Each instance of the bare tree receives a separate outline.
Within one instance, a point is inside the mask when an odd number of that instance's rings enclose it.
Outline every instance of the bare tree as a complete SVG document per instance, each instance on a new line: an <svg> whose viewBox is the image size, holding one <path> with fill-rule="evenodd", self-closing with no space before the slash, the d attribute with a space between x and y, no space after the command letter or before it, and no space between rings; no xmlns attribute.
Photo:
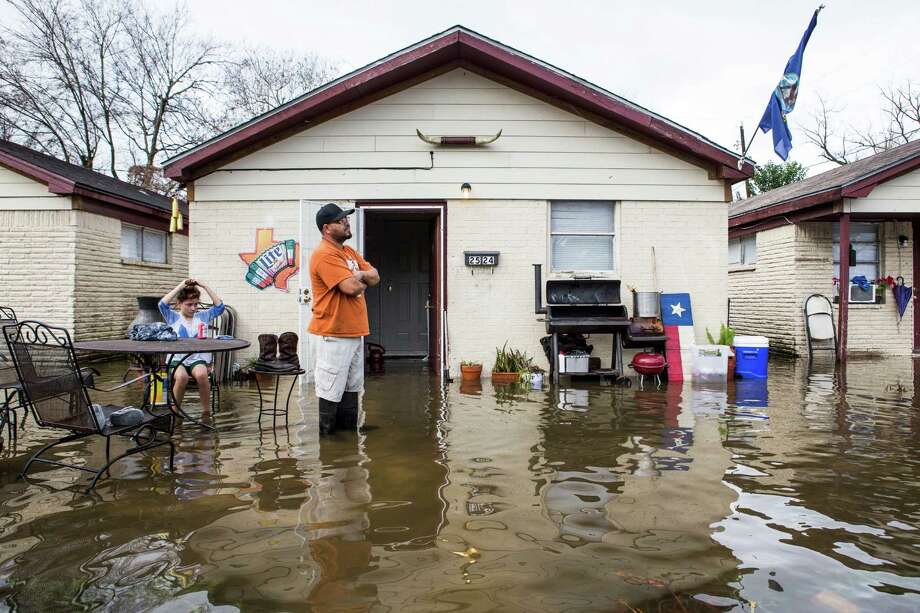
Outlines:
<svg viewBox="0 0 920 613"><path fill-rule="evenodd" d="M115 32L113 23L118 20L115 2L82 0L79 7L63 0L7 0L22 20L18 27L0 26L3 60L0 64L0 103L10 135L49 154L62 156L66 160L92 168L101 144L108 142L114 152L111 132L104 129L114 97L108 95Z"/></svg>
<svg viewBox="0 0 920 613"><path fill-rule="evenodd" d="M920 86L911 82L901 86L880 90L882 127L875 130L871 124L859 129L850 127L841 127L834 117L839 111L828 108L823 98L819 98L820 102L820 110L812 116L811 124L802 127L807 139L819 149L824 159L842 165L863 157L905 144L920 137Z"/></svg>
<svg viewBox="0 0 920 613"><path fill-rule="evenodd" d="M281 51L263 47L248 47L240 50L233 61L225 64L222 73L222 88L227 102L222 119L227 128L271 110L334 79L341 72L337 63L314 54L300 54L290 51Z"/></svg>
<svg viewBox="0 0 920 613"><path fill-rule="evenodd" d="M826 160L840 165L844 165L856 159L848 148L850 141L846 134L837 134L837 122L834 116L838 114L839 110L828 107L823 97L819 96L820 109L812 115L811 125L802 125L801 128L809 141L819 149L821 157Z"/></svg>
<svg viewBox="0 0 920 613"><path fill-rule="evenodd" d="M208 135L209 129L199 123L200 107L205 104L216 89L217 81L215 74L221 50L217 43L197 36L192 31L189 13L184 6L168 13L153 13L142 4L134 3L125 21L127 41L124 61L119 64L118 74L123 83L125 111L118 118L120 128L132 145L135 164L154 169L162 155L181 150L198 142ZM136 176L153 176L149 173L140 173Z"/></svg>

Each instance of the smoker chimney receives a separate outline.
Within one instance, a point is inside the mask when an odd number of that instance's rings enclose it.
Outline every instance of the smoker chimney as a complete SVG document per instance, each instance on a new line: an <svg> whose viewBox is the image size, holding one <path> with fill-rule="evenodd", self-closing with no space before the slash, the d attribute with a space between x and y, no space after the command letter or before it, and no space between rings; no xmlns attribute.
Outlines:
<svg viewBox="0 0 920 613"><path fill-rule="evenodd" d="M542 264L533 264L534 270L534 286L535 314L545 314L547 310L542 303Z"/></svg>

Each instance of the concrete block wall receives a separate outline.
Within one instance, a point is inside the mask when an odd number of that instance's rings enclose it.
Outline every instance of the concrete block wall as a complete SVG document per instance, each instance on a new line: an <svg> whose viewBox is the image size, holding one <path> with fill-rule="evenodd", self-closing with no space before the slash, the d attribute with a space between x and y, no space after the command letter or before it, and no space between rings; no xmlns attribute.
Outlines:
<svg viewBox="0 0 920 613"><path fill-rule="evenodd" d="M790 225L757 233L757 264L753 267L729 272L729 290L732 301L732 324L739 334L758 334L770 338L771 350L800 355L808 354L803 313L803 301L809 294L822 293L833 299L834 291L833 279L839 272L833 262L833 227L831 222L812 222L794 226ZM893 296L890 290L885 290L885 304L850 305L848 324L848 348L851 353L908 355L912 352L913 314L909 307L899 325ZM911 224L888 222L880 225L880 275L904 276L906 285L912 286L912 243L898 250L897 237L902 234L912 240Z"/></svg>
<svg viewBox="0 0 920 613"><path fill-rule="evenodd" d="M851 304L849 309L848 328L848 350L852 353L899 355L908 355L912 354L913 334L913 313L910 305L899 325L895 302L891 290L885 289L885 304ZM820 292L832 297L834 290L832 279L840 274L833 262L832 247L832 223L813 223L799 224L797 234L797 259L808 256L809 268L796 275L799 279L799 293L802 298L809 293ZM912 243L898 250L897 235L904 235L913 241L911 223L886 222L879 225L880 251L880 275L903 276L907 285L912 287ZM804 322L797 327L802 355L806 353Z"/></svg>
<svg viewBox="0 0 920 613"><path fill-rule="evenodd" d="M459 201L448 202L447 265L449 371L458 375L461 361L480 361L485 373L491 372L496 349L508 341L508 347L528 352L545 370L548 366L539 339L546 334L542 316L534 313L534 299L533 264L543 264L545 280L547 271L548 203L540 200L490 201ZM500 251L499 265L493 270L465 267L463 252L472 250Z"/></svg>
<svg viewBox="0 0 920 613"><path fill-rule="evenodd" d="M546 334L542 317L534 314L533 263L543 264L544 279L571 277L549 271L548 201L460 201L448 206L448 311L451 373L457 373L461 360L480 360L488 373L494 360L494 349L508 339L510 346L529 352L543 368L549 368L538 339ZM690 292L693 307L695 335L703 343L707 326L714 331L726 320L727 288L726 276L727 206L724 202L627 202L617 203L616 272L610 276L621 280L622 300L632 310L630 287L648 291L657 286L667 292ZM501 250L500 263L494 272L468 269L463 262L464 250ZM594 335L589 341L594 347L593 355L601 358L603 367L609 366L612 352L610 335ZM623 363L630 361L628 352Z"/></svg>
<svg viewBox="0 0 920 613"><path fill-rule="evenodd" d="M76 230L76 269L74 299L76 339L125 338L127 328L138 312L136 297L142 295L161 296L174 287L181 280L188 277L188 237L180 234L168 235L168 264L123 262L121 255L121 240L122 222L117 219L75 210Z"/></svg>
<svg viewBox="0 0 920 613"><path fill-rule="evenodd" d="M71 210L0 210L0 287L0 304L14 308L19 319L35 319L73 331L75 310L74 306L75 248L77 232L76 212Z"/></svg>
<svg viewBox="0 0 920 613"><path fill-rule="evenodd" d="M620 260L619 272L622 280L623 299L632 313L632 296L627 287L634 287L638 291L662 290L667 293L690 293L693 311L695 336L698 342L706 342L705 329L709 328L715 335L727 316L727 204L723 202L692 202L624 201L621 206L618 245ZM653 283L657 276L657 289Z"/></svg>
<svg viewBox="0 0 920 613"><path fill-rule="evenodd" d="M253 346L239 353L240 358L257 355L256 339L259 334L295 331L302 337L306 333L298 328L300 305L298 301L299 279L297 275L290 279L288 292L283 292L271 286L261 291L245 281L247 266L238 254L255 250L257 228L274 228L274 240L294 238L300 240L299 201L280 201L245 203L237 202L199 202L191 203L190 218L190 258L189 275L209 284L238 315L236 336L252 341ZM302 269L309 255L302 254Z"/></svg>
<svg viewBox="0 0 920 613"><path fill-rule="evenodd" d="M764 231L757 234L757 262L752 266L733 266L728 272L728 289L731 302L730 323L738 335L761 335L769 337L773 352L795 353L801 345L801 338L796 332L801 326L801 297L797 285L800 272L796 270L796 266L808 267L812 262L805 260L796 262L796 226L789 225Z"/></svg>

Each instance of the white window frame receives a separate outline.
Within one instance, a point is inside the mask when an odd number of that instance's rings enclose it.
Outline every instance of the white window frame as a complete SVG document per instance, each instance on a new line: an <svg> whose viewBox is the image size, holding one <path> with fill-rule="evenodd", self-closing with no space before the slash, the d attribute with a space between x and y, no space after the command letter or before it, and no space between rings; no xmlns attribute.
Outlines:
<svg viewBox="0 0 920 613"><path fill-rule="evenodd" d="M130 228L141 232L140 248L141 252L139 258L126 257L119 247L122 261L133 262L142 262L146 264L163 265L170 265L171 252L170 237L169 233L144 226L122 222L121 227L121 237L123 238L125 228ZM164 261L161 262L153 260L149 260L144 257L144 233L160 235L164 236Z"/></svg>
<svg viewBox="0 0 920 613"><path fill-rule="evenodd" d="M731 252L732 243L736 243L739 247L739 255L740 259L737 261L729 261L728 266L754 266L757 262L757 248L756 233L729 239L729 255Z"/></svg>
<svg viewBox="0 0 920 613"><path fill-rule="evenodd" d="M880 223L868 222L850 222L851 231L851 246L857 244L875 244L876 258L874 262L862 262L850 261L850 268L857 264L874 264L876 268L875 278L869 279L874 291L876 287L875 281L882 276L882 263L883 235L882 237L883 225ZM840 268L839 229L839 222L833 222L832 227L832 256L834 276L839 275ZM868 225L874 226L875 230L875 242L853 240L854 230L855 225L867 226ZM838 282L834 289L834 302L838 301L842 282ZM878 304L882 302L879 298L878 292L875 292L874 304ZM837 246L837 256L833 257L834 246ZM854 284L848 281L848 287Z"/></svg>
<svg viewBox="0 0 920 613"><path fill-rule="evenodd" d="M560 200L549 200L547 211L548 242L547 249L547 260L550 275L562 275L573 274L597 276L614 276L618 273L619 263L618 243L616 239L618 233L620 209L617 201L609 200ZM553 236L609 236L611 240L611 252L613 261L610 268L600 269L554 270L553 265ZM598 204L606 204L612 207L613 217L613 232L553 232L552 227L552 206L557 203L570 203L573 202L592 202Z"/></svg>

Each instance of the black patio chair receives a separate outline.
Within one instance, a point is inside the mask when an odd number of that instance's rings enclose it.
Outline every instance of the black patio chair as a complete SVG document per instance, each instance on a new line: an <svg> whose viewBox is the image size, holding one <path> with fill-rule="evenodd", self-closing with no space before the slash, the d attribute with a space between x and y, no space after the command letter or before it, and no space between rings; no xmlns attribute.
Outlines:
<svg viewBox="0 0 920 613"><path fill-rule="evenodd" d="M21 429L25 429L29 408L20 383L6 342L0 338L0 434L5 423L8 430L8 436L12 442L17 439L17 425L18 417L16 410L23 409ZM0 306L0 332L5 326L18 323L17 315L12 307ZM83 367L80 371L86 385L92 388L94 384L94 376L101 374L93 367ZM2 439L0 439L0 447L2 447Z"/></svg>
<svg viewBox="0 0 920 613"><path fill-rule="evenodd" d="M3 426L7 426L8 438L11 442L17 439L17 409L23 407L21 389L13 362L5 343L0 343L0 435L2 435ZM17 323L17 317L15 312L11 307L0 306L0 330L5 326ZM0 447L2 447L2 436L0 436ZM23 418L23 426L25 419L25 414Z"/></svg>
<svg viewBox="0 0 920 613"><path fill-rule="evenodd" d="M123 407L108 404L100 405L92 403L89 391L111 392L146 378L146 375L110 389L101 389L87 385L76 357L70 336L66 329L50 326L37 321L25 321L2 328L26 400L39 426L67 430L70 434L43 447L30 458L19 476L25 478L31 465L37 462L89 472L94 475L86 491L92 490L102 475L107 472L112 464L127 456L164 445L170 447L170 470L173 470L175 448L170 436L175 426L171 412L161 415L146 413L141 423L128 426L118 426L110 423L110 415ZM106 463L102 468L94 469L60 462L40 456L53 447L92 436L100 436L106 439ZM134 445L112 460L110 454L111 439L115 435L129 438Z"/></svg>

